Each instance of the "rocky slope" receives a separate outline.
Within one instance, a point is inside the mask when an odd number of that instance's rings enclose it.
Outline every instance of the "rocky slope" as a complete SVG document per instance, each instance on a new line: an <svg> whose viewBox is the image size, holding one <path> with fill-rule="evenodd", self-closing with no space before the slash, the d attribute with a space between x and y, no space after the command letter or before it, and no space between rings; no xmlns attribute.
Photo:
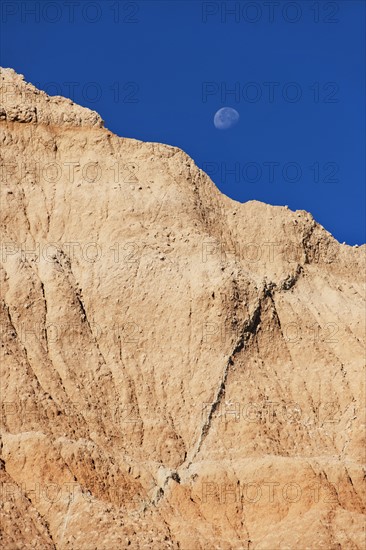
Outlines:
<svg viewBox="0 0 366 550"><path fill-rule="evenodd" d="M1 487L1 543L3 548L146 549L362 549L365 542L364 518L365 502L362 464L364 460L364 286L365 248L341 245L307 213L252 201L242 205L224 196L184 152L175 147L121 138L108 131L98 115L63 98L46 96L10 69L0 70L1 215Z"/></svg>

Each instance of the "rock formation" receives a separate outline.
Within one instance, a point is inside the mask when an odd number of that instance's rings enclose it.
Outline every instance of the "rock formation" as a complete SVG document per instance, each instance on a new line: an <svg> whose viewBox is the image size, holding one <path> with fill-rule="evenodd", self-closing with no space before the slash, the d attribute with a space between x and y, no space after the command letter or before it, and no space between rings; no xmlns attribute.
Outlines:
<svg viewBox="0 0 366 550"><path fill-rule="evenodd" d="M364 291L365 247L341 245L307 213L252 201L240 204L221 194L206 174L184 152L176 147L121 138L106 129L99 115L62 97L48 97L10 69L0 70L1 242L1 544L4 549L173 549L271 550L362 549L365 543L363 466L364 456L364 346L365 324Z"/></svg>

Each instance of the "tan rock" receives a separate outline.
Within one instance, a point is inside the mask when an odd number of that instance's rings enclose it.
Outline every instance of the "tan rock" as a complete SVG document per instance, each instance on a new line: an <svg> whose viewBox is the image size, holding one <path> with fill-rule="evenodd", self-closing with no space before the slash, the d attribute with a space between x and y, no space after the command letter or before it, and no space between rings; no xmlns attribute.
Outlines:
<svg viewBox="0 0 366 550"><path fill-rule="evenodd" d="M250 201L242 205L224 196L184 152L175 147L120 138L105 129L99 115L64 98L47 96L10 69L2 69L0 114L2 235L1 265L2 333L1 390L2 424L2 547L7 548L110 549L114 548L247 549L363 549L365 500L362 465L364 458L364 287L365 247L341 245L307 213Z"/></svg>

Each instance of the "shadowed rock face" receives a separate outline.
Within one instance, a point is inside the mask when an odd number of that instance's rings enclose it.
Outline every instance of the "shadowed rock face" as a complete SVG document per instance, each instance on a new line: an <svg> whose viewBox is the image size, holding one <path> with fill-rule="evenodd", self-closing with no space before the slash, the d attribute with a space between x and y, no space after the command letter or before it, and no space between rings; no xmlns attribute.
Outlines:
<svg viewBox="0 0 366 550"><path fill-rule="evenodd" d="M60 97L47 97L10 69L2 69L0 114L2 235L1 264L1 422L2 543L3 548L154 549L360 549L364 547L363 427L364 417L364 288L365 248L341 245L307 213L252 201L242 205L224 196L184 152L175 147L120 138L105 129L99 115Z"/></svg>

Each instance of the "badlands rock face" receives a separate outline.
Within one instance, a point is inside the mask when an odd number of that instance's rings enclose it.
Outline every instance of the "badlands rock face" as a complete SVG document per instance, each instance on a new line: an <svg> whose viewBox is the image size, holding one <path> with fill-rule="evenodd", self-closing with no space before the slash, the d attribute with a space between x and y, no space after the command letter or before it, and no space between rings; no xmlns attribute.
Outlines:
<svg viewBox="0 0 366 550"><path fill-rule="evenodd" d="M221 194L209 178L179 148L118 137L106 129L98 115L62 97L47 97L10 69L1 70L0 134L1 152L1 302L1 546L6 549L201 549L249 550L362 549L365 543L363 470L364 452L364 288L365 248L341 245L307 213L255 202L238 203Z"/></svg>

